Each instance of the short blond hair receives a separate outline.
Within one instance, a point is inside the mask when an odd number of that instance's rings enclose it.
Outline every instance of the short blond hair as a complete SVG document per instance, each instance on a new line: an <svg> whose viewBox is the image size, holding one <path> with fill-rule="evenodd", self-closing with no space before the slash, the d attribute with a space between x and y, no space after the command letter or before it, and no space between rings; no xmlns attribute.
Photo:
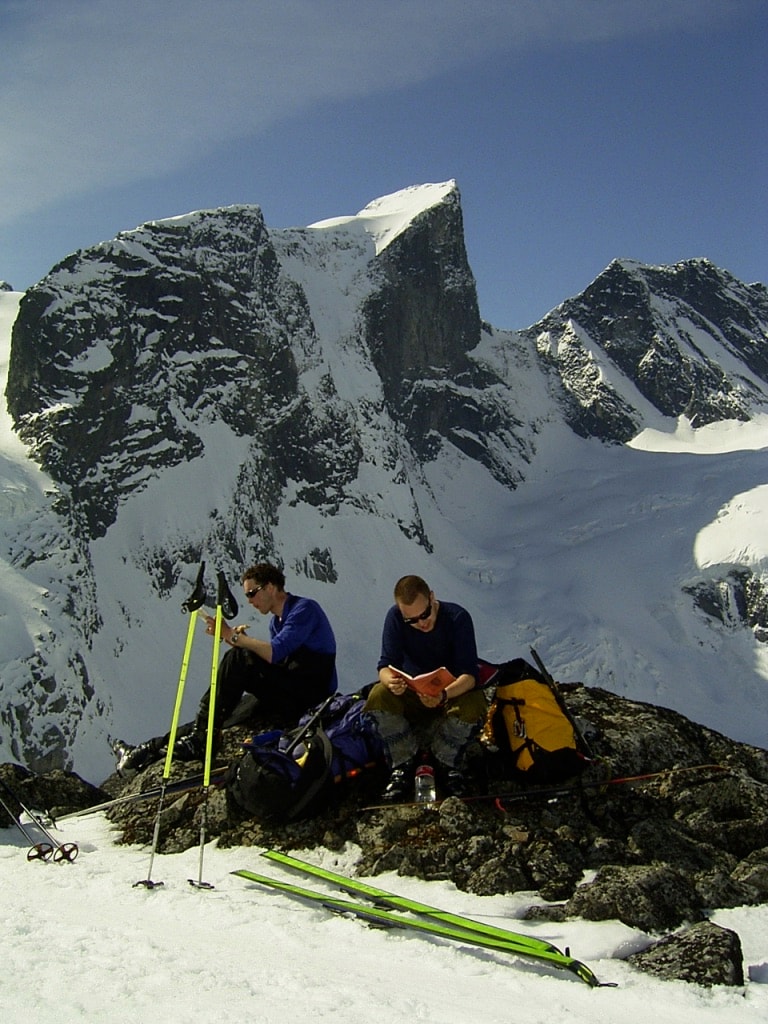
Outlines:
<svg viewBox="0 0 768 1024"><path fill-rule="evenodd" d="M396 584L394 590L394 598L397 603L408 606L413 604L417 597L422 596L429 600L431 592L430 588L424 579L416 575L410 575L402 576Z"/></svg>

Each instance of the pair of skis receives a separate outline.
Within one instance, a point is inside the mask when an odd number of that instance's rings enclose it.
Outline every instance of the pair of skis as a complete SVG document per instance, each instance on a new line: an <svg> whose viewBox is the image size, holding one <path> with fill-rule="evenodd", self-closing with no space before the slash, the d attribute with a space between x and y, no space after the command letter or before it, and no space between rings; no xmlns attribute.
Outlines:
<svg viewBox="0 0 768 1024"><path fill-rule="evenodd" d="M268 860L333 885L356 899L350 899L332 895L245 869L235 870L232 874L297 899L318 904L335 913L352 915L382 925L402 928L420 933L448 939L476 947L532 959L572 973L591 987L601 987L601 983L588 966L548 942L433 907L392 893L363 881L320 867L286 853L270 850L261 854Z"/></svg>
<svg viewBox="0 0 768 1024"><path fill-rule="evenodd" d="M455 798L466 804L494 802L504 812L508 803L534 803L540 799L550 800L606 789L611 786L643 782L660 781L665 778L682 773L701 772L728 773L727 766L716 764L701 764L627 776L617 776L590 783L567 784L560 786L534 788L520 792L503 792ZM159 798L163 793L177 795L200 788L204 778L203 773L197 773L178 780L149 788L141 792L117 797L104 802L56 816L58 821L92 815L121 805ZM362 806L361 811L390 810L413 807L433 809L439 808L444 800L436 800L433 804L427 805L413 801ZM211 769L210 779L212 786L222 784L230 766Z"/></svg>

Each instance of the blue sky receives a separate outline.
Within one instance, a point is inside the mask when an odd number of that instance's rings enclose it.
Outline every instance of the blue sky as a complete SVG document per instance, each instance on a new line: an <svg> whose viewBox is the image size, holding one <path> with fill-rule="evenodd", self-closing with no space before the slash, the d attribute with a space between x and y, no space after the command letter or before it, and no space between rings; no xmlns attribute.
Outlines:
<svg viewBox="0 0 768 1024"><path fill-rule="evenodd" d="M28 288L64 256L155 218L241 202L261 205L268 227L281 228L357 212L372 199L414 184L456 179L462 194L466 239L484 317L498 327L522 328L586 285L617 256L661 264L703 255L746 281L768 282L768 110L768 2L764 0L472 0L88 0L0 0L0 277L18 289Z"/></svg>

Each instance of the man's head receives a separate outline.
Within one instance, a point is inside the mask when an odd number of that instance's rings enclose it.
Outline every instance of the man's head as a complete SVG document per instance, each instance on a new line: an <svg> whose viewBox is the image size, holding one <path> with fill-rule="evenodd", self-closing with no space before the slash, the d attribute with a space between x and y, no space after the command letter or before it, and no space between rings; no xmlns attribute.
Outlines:
<svg viewBox="0 0 768 1024"><path fill-rule="evenodd" d="M270 613L281 614L284 603L287 598L285 591L285 578L283 572L275 566L269 563L258 563L246 569L243 573L241 579L246 600L263 615Z"/></svg>
<svg viewBox="0 0 768 1024"><path fill-rule="evenodd" d="M246 568L242 575L241 581L244 585L248 581L253 581L256 585L265 586L272 583L278 590L284 590L285 584L285 577L282 571L275 566L269 563L258 563Z"/></svg>
<svg viewBox="0 0 768 1024"><path fill-rule="evenodd" d="M421 577L414 575L408 575L399 579L394 589L394 598L404 622L423 632L429 632L434 628L437 616L438 604L433 593L426 582Z"/></svg>

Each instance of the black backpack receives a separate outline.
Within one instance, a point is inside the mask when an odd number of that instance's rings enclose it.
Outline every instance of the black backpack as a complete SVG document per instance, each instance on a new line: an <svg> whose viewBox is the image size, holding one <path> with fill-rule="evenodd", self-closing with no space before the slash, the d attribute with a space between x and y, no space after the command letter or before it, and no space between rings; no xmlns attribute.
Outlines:
<svg viewBox="0 0 768 1024"><path fill-rule="evenodd" d="M335 694L302 718L294 730L274 731L254 736L240 759L231 769L226 784L229 797L238 808L249 815L268 820L293 821L313 816L328 806L335 795L337 784L382 761L384 754L382 743L373 722L365 712L366 693L362 691L351 694Z"/></svg>

